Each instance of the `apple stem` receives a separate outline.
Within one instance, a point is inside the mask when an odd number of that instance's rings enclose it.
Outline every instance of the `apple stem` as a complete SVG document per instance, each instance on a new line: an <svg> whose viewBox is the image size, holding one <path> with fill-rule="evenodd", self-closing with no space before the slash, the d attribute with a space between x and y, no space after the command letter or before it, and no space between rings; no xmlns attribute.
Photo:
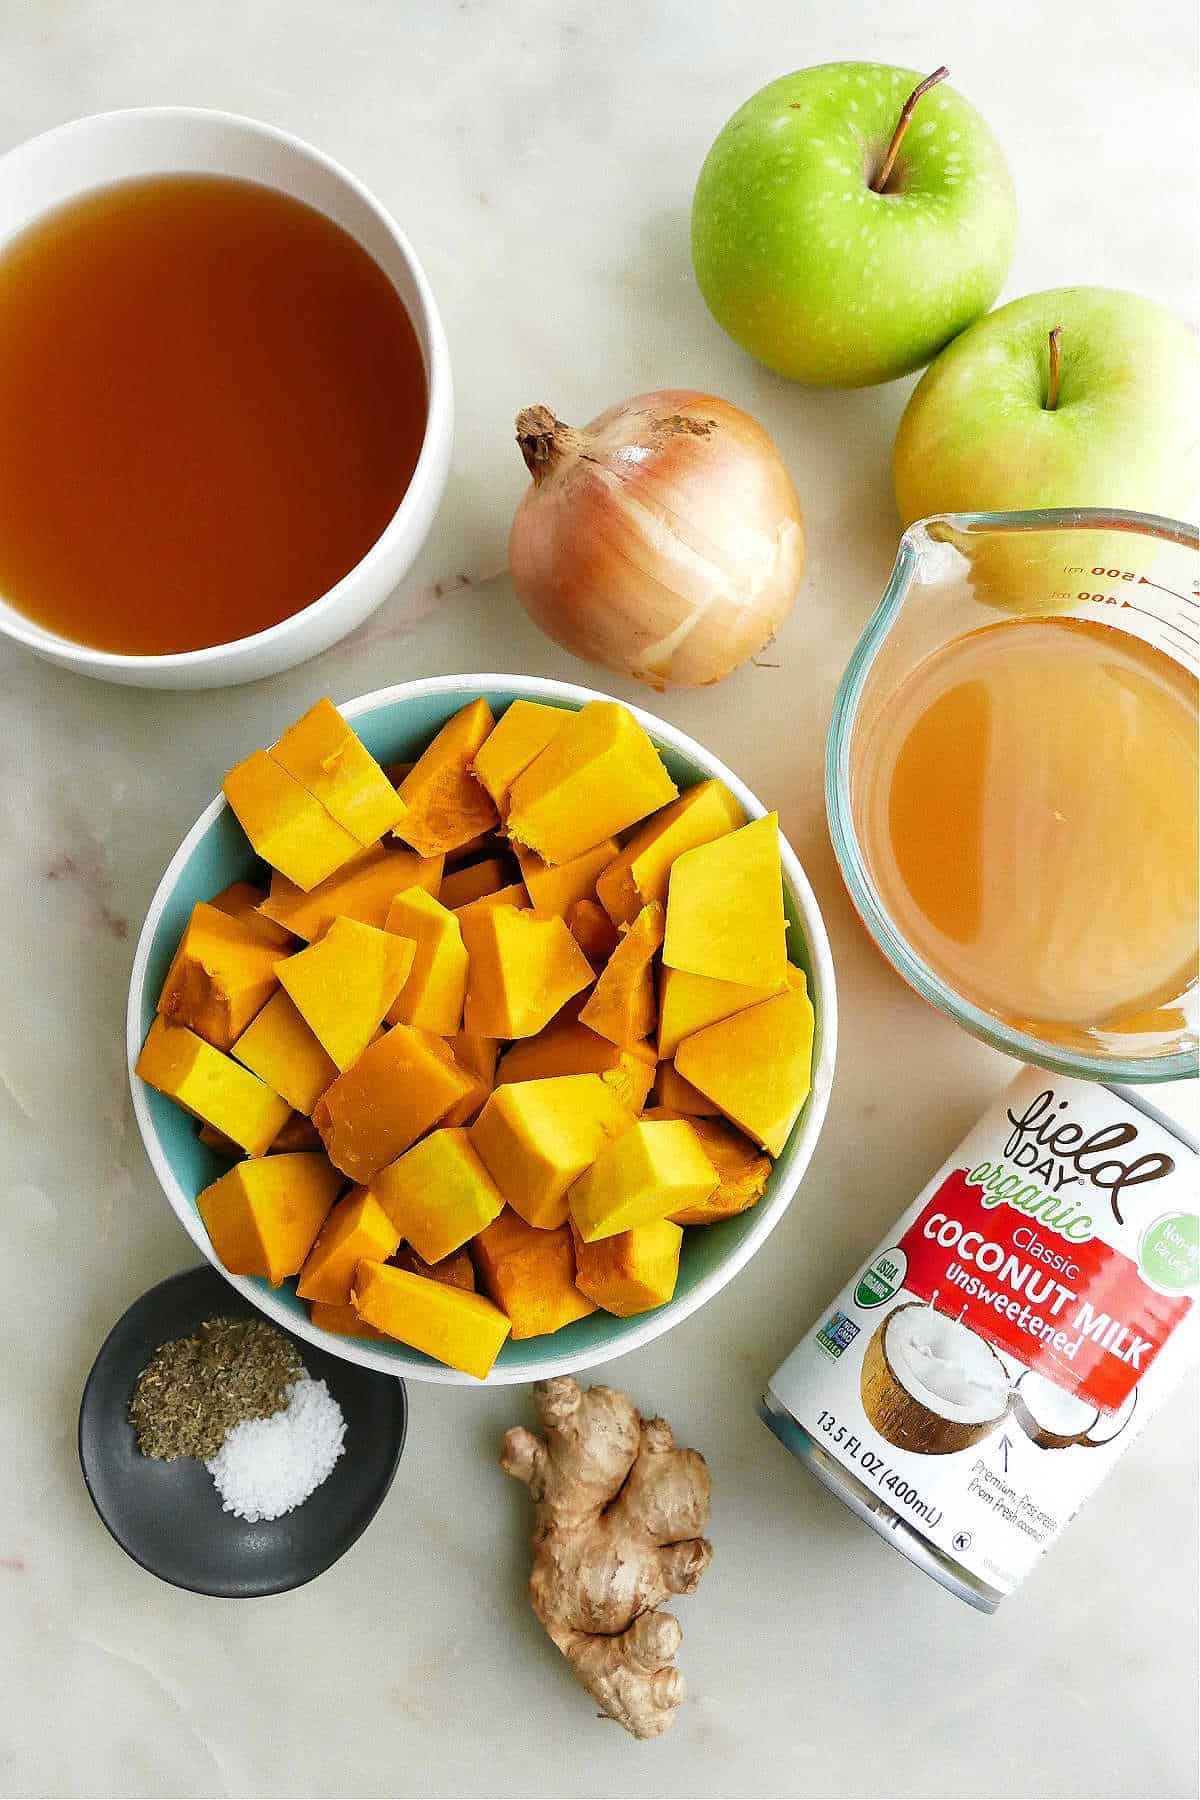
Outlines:
<svg viewBox="0 0 1200 1800"><path fill-rule="evenodd" d="M890 142L879 170L870 184L872 190L878 194L884 191L915 109L922 97L935 86L948 78L949 70L945 65L939 67L918 84L903 105Z"/></svg>
<svg viewBox="0 0 1200 1800"><path fill-rule="evenodd" d="M1057 325L1049 332L1049 371L1045 410L1056 410L1058 402L1060 387L1060 348L1062 329L1061 325Z"/></svg>

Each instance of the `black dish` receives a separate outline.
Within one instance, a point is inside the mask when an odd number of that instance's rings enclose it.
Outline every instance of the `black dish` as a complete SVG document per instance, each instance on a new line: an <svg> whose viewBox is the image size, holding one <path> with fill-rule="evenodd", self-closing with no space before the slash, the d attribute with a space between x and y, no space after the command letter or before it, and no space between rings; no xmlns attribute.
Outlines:
<svg viewBox="0 0 1200 1800"><path fill-rule="evenodd" d="M222 1597L251 1597L283 1592L306 1583L331 1566L360 1537L386 1496L404 1447L408 1405L403 1381L350 1363L292 1338L310 1376L325 1381L346 1420L345 1449L328 1478L302 1505L277 1520L249 1523L224 1512L214 1483L201 1462L183 1458L168 1462L142 1456L127 1411L136 1380L155 1350L165 1341L189 1335L207 1318L262 1316L207 1264L163 1281L136 1301L113 1328L100 1351L83 1391L79 1421L79 1451L84 1480L102 1522L131 1558L164 1581L195 1592Z"/></svg>

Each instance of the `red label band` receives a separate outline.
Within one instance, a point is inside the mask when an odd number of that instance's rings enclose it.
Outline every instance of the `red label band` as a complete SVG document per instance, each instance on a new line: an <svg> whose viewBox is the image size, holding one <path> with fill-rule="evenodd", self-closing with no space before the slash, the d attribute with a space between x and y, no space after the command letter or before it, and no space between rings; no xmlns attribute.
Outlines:
<svg viewBox="0 0 1200 1800"><path fill-rule="evenodd" d="M1004 1204L984 1206L982 1188L967 1184L965 1169L948 1176L899 1243L908 1261L903 1285L923 1300L936 1299L937 1310L964 1322L987 1341L1060 1386L1111 1412L1123 1403L1192 1304L1189 1296L1167 1297L1144 1283L1134 1262L1100 1238L1076 1244Z"/></svg>

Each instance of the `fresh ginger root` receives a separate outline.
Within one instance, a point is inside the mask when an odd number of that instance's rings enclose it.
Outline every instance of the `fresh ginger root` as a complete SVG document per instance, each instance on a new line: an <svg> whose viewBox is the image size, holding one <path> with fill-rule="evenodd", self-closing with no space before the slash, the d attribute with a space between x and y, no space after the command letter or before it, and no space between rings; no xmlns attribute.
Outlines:
<svg viewBox="0 0 1200 1800"><path fill-rule="evenodd" d="M536 1383L533 1398L545 1438L519 1426L506 1433L499 1462L504 1471L527 1485L537 1508L530 1589L533 1610L583 1686L603 1710L637 1738L653 1738L669 1729L685 1692L684 1678L672 1661L683 1636L676 1618L656 1608L671 1595L693 1593L711 1559L711 1544L700 1535L708 1521L710 1478L704 1458L694 1450L675 1448L670 1428L663 1419L643 1420L628 1395L599 1385L584 1392L570 1376Z"/></svg>

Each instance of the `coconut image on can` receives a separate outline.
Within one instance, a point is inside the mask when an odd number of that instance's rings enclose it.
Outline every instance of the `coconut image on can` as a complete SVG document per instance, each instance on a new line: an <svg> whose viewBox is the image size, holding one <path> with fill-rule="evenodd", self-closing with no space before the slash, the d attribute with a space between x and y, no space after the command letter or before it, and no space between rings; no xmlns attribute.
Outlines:
<svg viewBox="0 0 1200 1800"><path fill-rule="evenodd" d="M1108 1444L1123 1431L1133 1415L1137 1394L1136 1388L1115 1412L1107 1414L1090 1402L1065 1389L1034 1370L1028 1370L1021 1377L1014 1390L1012 1408L1014 1419L1034 1445L1042 1449L1055 1450L1076 1447L1097 1447Z"/></svg>
<svg viewBox="0 0 1200 1800"><path fill-rule="evenodd" d="M890 1312L875 1331L864 1354L859 1381L864 1412L881 1437L896 1447L919 1455L942 1455L969 1449L995 1430L1007 1418L1011 1401L1011 1382L1006 1366L982 1337L958 1320L937 1311L932 1305L910 1302Z"/></svg>

